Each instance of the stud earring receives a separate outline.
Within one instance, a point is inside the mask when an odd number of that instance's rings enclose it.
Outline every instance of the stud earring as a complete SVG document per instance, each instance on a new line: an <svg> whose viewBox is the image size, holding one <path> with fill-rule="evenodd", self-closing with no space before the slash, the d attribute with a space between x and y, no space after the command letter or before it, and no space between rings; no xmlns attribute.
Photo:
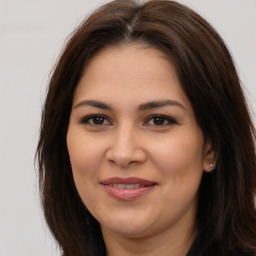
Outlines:
<svg viewBox="0 0 256 256"><path fill-rule="evenodd" d="M211 162L210 167L212 170L214 167L214 166Z"/></svg>

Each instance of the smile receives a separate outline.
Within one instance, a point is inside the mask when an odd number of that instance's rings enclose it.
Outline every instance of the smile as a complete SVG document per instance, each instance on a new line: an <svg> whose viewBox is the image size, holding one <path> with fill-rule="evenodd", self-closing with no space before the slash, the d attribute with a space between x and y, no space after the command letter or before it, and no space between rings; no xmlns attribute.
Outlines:
<svg viewBox="0 0 256 256"><path fill-rule="evenodd" d="M109 184L108 186L117 188L122 189L132 189L141 187L145 187L145 185L139 184Z"/></svg>
<svg viewBox="0 0 256 256"><path fill-rule="evenodd" d="M101 184L104 185L106 192L112 197L119 200L130 201L135 199L145 194L150 191L150 190L156 186L156 183L152 181L142 179L134 177L124 178L114 177L102 181Z"/></svg>

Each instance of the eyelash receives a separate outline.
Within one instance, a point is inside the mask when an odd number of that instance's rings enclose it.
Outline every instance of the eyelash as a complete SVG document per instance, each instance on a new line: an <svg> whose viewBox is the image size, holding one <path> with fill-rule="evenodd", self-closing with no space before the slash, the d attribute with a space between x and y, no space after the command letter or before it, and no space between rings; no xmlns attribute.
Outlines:
<svg viewBox="0 0 256 256"><path fill-rule="evenodd" d="M161 127L169 125L178 124L176 120L168 116L160 114L154 114L149 117L144 124L144 126L157 126ZM90 125L95 126L111 125L111 123L106 116L97 114L92 114L94 115L90 115L83 118L78 122L81 124L86 124ZM163 122L165 122L162 124L148 124L151 119L154 123L154 118L156 122L156 118L160 119L160 123ZM100 118L104 122L100 124L90 123L90 120L94 122L96 121L96 118ZM106 124L104 124L105 121L109 122Z"/></svg>
<svg viewBox="0 0 256 256"><path fill-rule="evenodd" d="M158 118L162 119L162 122L163 120L165 124L161 124L157 125L158 124L152 124L152 126L165 126L170 125L177 124L177 121L174 119L168 116L159 114L157 114L150 116L146 121L146 123L147 123L151 120L154 120L154 118L156 122L156 118ZM150 124L148 124L144 124L146 126ZM167 121L167 125L166 123Z"/></svg>
<svg viewBox="0 0 256 256"><path fill-rule="evenodd" d="M90 115L85 117L81 119L79 123L82 124L87 124L97 126L108 125L112 124L108 121L108 118L103 115L95 114L94 115ZM107 120L109 124L94 124L89 123L89 121L94 119L95 122L96 120L96 118L100 118L104 119L105 122Z"/></svg>

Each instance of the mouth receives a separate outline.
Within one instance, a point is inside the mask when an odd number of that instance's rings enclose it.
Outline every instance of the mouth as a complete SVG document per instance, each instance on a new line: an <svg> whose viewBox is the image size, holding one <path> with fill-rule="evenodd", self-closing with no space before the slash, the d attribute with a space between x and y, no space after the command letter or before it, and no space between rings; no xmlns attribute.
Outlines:
<svg viewBox="0 0 256 256"><path fill-rule="evenodd" d="M151 181L134 177L125 178L113 177L102 181L101 183L105 188L107 193L112 197L116 199L121 200L128 201L133 200L145 194L155 187L158 183Z"/></svg>
<svg viewBox="0 0 256 256"><path fill-rule="evenodd" d="M142 187L146 187L145 185L137 184L108 184L108 186L117 188L122 189L132 189Z"/></svg>

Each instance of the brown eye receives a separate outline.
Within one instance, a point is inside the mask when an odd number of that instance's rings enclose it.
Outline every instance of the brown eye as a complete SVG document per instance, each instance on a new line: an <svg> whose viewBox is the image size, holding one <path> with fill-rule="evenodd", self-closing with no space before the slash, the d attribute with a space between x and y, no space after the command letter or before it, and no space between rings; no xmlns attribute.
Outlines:
<svg viewBox="0 0 256 256"><path fill-rule="evenodd" d="M106 117L99 115L91 115L86 117L79 121L81 122L79 123L93 125L98 126L105 125L109 125L111 124L107 119Z"/></svg>
<svg viewBox="0 0 256 256"><path fill-rule="evenodd" d="M165 124L165 120L166 122L165 118L161 117L154 117L153 119L152 117L153 124L156 125L161 125Z"/></svg>
<svg viewBox="0 0 256 256"><path fill-rule="evenodd" d="M172 118L168 116L162 115L154 115L150 117L144 125L155 126L164 126L168 125L177 124L177 122Z"/></svg>
<svg viewBox="0 0 256 256"><path fill-rule="evenodd" d="M100 125L104 124L105 118L104 118L100 116L97 116L92 118L92 123L96 125Z"/></svg>

